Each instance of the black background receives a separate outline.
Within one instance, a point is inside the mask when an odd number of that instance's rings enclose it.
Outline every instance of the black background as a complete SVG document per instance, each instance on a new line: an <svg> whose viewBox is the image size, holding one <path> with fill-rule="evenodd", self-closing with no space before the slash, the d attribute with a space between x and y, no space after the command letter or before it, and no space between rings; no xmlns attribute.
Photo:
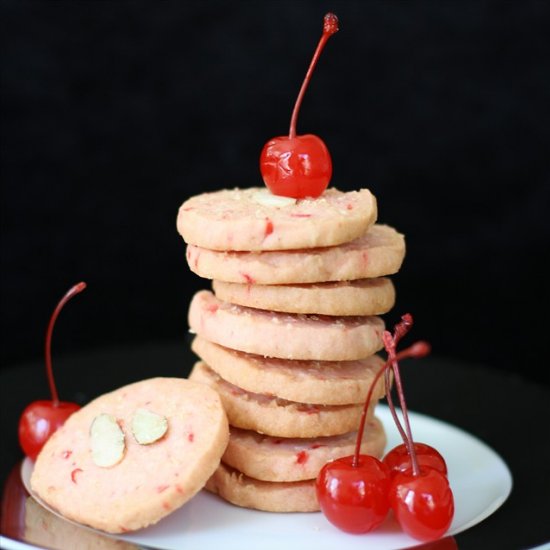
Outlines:
<svg viewBox="0 0 550 550"><path fill-rule="evenodd" d="M435 352L548 383L545 259L549 248L550 129L549 4L545 2L249 1L141 2L1 0L2 91L1 303L2 366L40 358L47 319L58 298L73 284L84 279L90 287L61 314L54 341L54 354L146 341L185 340L187 306L193 292L208 285L186 269L184 246L174 227L178 205L190 195L225 187L261 185L257 159L265 140L286 133L293 102L321 31L323 14L331 9L340 17L341 31L330 40L304 101L298 132L320 134L332 152L334 170L333 185L342 189L370 188L378 198L380 221L393 225L407 235L408 255L396 282L399 300L387 323L409 310L416 318L415 336L431 340Z"/></svg>

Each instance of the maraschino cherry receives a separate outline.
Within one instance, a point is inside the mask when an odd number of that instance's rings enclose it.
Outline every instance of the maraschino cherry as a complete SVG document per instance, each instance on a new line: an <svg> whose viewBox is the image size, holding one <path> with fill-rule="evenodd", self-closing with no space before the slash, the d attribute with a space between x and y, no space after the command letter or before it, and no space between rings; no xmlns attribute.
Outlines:
<svg viewBox="0 0 550 550"><path fill-rule="evenodd" d="M414 442L414 448L418 462L420 467L428 467L440 471L443 475L447 475L447 468L446 463L442 455L434 448L426 444L418 442ZM411 458L408 449L407 445L404 443L397 446L384 456L383 461L389 469L392 477L399 473L404 472L412 468Z"/></svg>
<svg viewBox="0 0 550 550"><path fill-rule="evenodd" d="M391 479L387 466L373 456L367 455L341 457L328 463L321 469L316 482L316 491L321 510L330 522L343 531L356 534L367 533L377 528L385 519L389 510L389 501L388 496Z"/></svg>
<svg viewBox="0 0 550 550"><path fill-rule="evenodd" d="M51 360L51 340L55 322L63 306L74 296L84 290L87 286L83 281L72 287L59 302L53 312L48 325L45 340L45 359L47 375L52 399L34 401L25 408L20 419L18 432L20 445L27 456L33 460L37 457L44 444L57 429L62 426L68 417L81 407L75 403L60 401L58 395L54 379Z"/></svg>
<svg viewBox="0 0 550 550"><path fill-rule="evenodd" d="M327 13L324 18L323 32L307 72L295 104L290 123L289 135L273 138L265 144L260 156L260 170L265 184L273 194L296 198L316 197L320 196L329 184L332 174L332 163L330 154L324 142L318 137L312 134L296 135L296 123L302 100L322 50L330 37L338 31L338 19L333 13Z"/></svg>
<svg viewBox="0 0 550 550"><path fill-rule="evenodd" d="M390 364L389 360L377 373L370 387L363 409L358 432L354 455L340 458L326 464L321 470L316 481L316 492L321 509L329 521L342 530L352 533L365 533L373 530L383 522L390 508L389 494L391 482L390 470L385 464L373 456L360 454L361 445L366 419L374 389L378 381ZM425 356L429 351L429 345L425 342L418 342L399 353L399 358L412 357L419 358ZM396 327L396 333L402 329Z"/></svg>

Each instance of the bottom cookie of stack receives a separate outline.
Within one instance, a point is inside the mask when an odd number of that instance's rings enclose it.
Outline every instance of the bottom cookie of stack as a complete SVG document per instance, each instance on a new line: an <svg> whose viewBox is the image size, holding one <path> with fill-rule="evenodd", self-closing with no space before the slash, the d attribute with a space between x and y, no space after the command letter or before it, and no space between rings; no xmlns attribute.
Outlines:
<svg viewBox="0 0 550 550"><path fill-rule="evenodd" d="M204 487L209 491L238 506L271 512L314 512L320 510L316 497L315 480L309 480L297 482L267 482L251 478L236 470L229 467L222 462L214 474Z"/></svg>

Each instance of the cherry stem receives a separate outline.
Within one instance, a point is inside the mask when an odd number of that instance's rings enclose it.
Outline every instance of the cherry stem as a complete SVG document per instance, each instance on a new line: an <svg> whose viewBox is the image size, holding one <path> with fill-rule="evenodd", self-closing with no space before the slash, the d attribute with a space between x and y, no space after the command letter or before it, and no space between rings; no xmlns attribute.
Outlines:
<svg viewBox="0 0 550 550"><path fill-rule="evenodd" d="M86 282L80 282L72 287L62 298L57 305L52 314L48 325L45 340L45 357L46 369L53 405L55 407L59 406L59 399L54 380L51 357L51 342L53 330L56 320L61 310L68 301L74 296L82 291L86 288Z"/></svg>
<svg viewBox="0 0 550 550"><path fill-rule="evenodd" d="M321 53L328 39L339 30L337 16L331 13L327 13L324 17L323 28L323 32L313 56L308 69L297 98L291 118L289 133L289 138L292 139L296 137L296 126L298 114L302 103L303 97L311 79L314 70Z"/></svg>
<svg viewBox="0 0 550 550"><path fill-rule="evenodd" d="M394 326L394 330L393 339L396 346L403 337L409 332L413 325L413 319L411 314L407 313L401 316L401 321Z"/></svg>
<svg viewBox="0 0 550 550"><path fill-rule="evenodd" d="M391 363L389 358L384 365L378 371L369 389L360 420L354 455L352 462L352 467L359 467L359 458L366 418L373 392L376 385L382 374L387 371ZM419 358L423 357L429 353L430 347L428 343L423 341L420 341L401 351L397 355L397 359L414 358Z"/></svg>
<svg viewBox="0 0 550 550"><path fill-rule="evenodd" d="M384 345L389 357L389 361L394 374L395 383L399 399L405 426L406 438L405 443L407 447L411 460L413 476L418 476L420 472L411 429L409 420L407 407L404 393L398 363L398 358L396 354L396 343L394 338L388 331L384 331L383 338Z"/></svg>
<svg viewBox="0 0 550 550"><path fill-rule="evenodd" d="M396 412L396 411L391 394L391 382L390 377L391 373L391 369L385 369L385 388L386 398L392 417L402 439L406 445L407 438L406 434L404 430L401 422Z"/></svg>
<svg viewBox="0 0 550 550"><path fill-rule="evenodd" d="M407 441L405 433L396 412L391 395L391 386L390 379L391 369L386 369L385 374L385 390L387 402L395 424L404 442ZM407 313L401 317L401 321L394 326L393 340L396 346L401 339L407 334L412 327L413 323L412 315Z"/></svg>

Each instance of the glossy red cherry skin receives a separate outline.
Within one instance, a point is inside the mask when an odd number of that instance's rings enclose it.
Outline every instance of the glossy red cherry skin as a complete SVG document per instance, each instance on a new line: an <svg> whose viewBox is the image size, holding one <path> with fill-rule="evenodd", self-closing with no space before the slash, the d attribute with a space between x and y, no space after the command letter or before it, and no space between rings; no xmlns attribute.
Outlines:
<svg viewBox="0 0 550 550"><path fill-rule="evenodd" d="M454 513L454 498L447 477L437 470L420 467L420 475L414 476L411 470L404 473L399 473L394 477L389 490L389 501L395 516L403 531L412 537L424 541L437 540L450 528Z"/></svg>
<svg viewBox="0 0 550 550"><path fill-rule="evenodd" d="M366 533L378 527L385 519L389 510L388 494L390 485L390 475L386 466L374 457L360 454L358 466L353 466L353 456L343 457L328 463L322 468L316 481L316 491L321 510L330 522L342 530L351 533Z"/></svg>
<svg viewBox="0 0 550 550"><path fill-rule="evenodd" d="M260 155L260 170L265 184L273 194L295 198L319 197L328 186L332 175L332 162L330 154L324 142L317 136L310 134L292 137L282 136L274 138L266 143Z"/></svg>
<svg viewBox="0 0 550 550"><path fill-rule="evenodd" d="M43 400L39 400L28 405L22 413L19 423L18 435L20 444L25 454L33 460L35 460L45 443L54 432L63 425L69 416L81 407L75 403L61 401L56 406L53 401Z"/></svg>
<svg viewBox="0 0 550 550"><path fill-rule="evenodd" d="M426 444L415 442L414 445L419 466L432 468L437 470L447 476L447 468L446 463L442 455L434 448ZM383 458L383 462L387 465L393 477L400 472L404 472L412 468L412 462L406 445L402 444L397 446L393 449Z"/></svg>

